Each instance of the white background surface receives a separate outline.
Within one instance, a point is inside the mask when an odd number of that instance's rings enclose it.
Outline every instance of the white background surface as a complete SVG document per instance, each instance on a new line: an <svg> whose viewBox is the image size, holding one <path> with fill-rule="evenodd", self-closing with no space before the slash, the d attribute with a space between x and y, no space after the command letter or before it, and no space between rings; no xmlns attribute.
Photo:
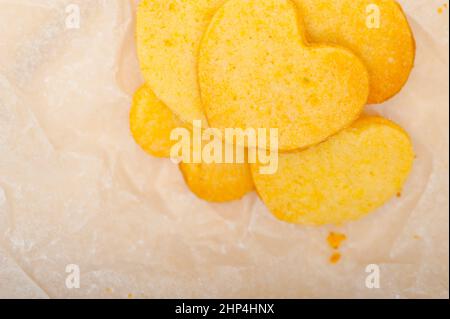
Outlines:
<svg viewBox="0 0 450 319"><path fill-rule="evenodd" d="M448 8L440 15L437 9L448 1L422 0L406 0L402 2L413 27L417 42L416 66L408 84L398 96L384 105L368 108L372 112L381 113L405 127L413 137L417 154L415 168L401 198L396 198L379 211L358 222L339 227L310 228L286 224L275 220L253 193L240 202L212 205L198 200L188 191L177 168L170 161L151 158L143 153L131 138L128 126L128 115L132 94L141 83L134 47L134 12L137 1L115 0L0 0L0 297L120 297L386 297L391 298L430 297L448 297L449 255L448 183L448 111ZM343 258L338 265L330 265L329 260L332 251L325 241L330 230L344 232L348 237L341 250ZM371 290L365 287L365 267L372 262L381 266L381 289ZM81 6L81 28L76 30L65 29L66 5L72 2ZM78 264L81 270L81 289L68 290L65 285L67 264Z"/></svg>

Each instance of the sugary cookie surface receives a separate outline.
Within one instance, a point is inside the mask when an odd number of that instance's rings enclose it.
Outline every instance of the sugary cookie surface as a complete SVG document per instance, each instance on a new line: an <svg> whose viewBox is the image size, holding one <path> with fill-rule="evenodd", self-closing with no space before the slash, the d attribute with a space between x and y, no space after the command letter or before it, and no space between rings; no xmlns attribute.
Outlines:
<svg viewBox="0 0 450 319"><path fill-rule="evenodd" d="M308 46L305 41L304 30L295 6L290 0L231 0L219 9L203 39L199 55L199 80L203 104L210 125L221 129L230 128L278 128L280 150L292 150L316 144L349 125L358 118L367 100L369 89L369 82L367 70L361 60L351 52L345 49L323 45L319 46Z"/></svg>
<svg viewBox="0 0 450 319"><path fill-rule="evenodd" d="M407 81L414 65L415 55L415 40L405 14L399 4L393 0L294 0L301 16L306 26L306 32L310 42L336 44L350 49L364 61L370 73L370 88L369 103L382 103L399 92Z"/></svg>
<svg viewBox="0 0 450 319"><path fill-rule="evenodd" d="M226 202L240 199L248 193L254 190L254 186L250 170L250 166L246 164L189 164L181 163L180 167L186 182L192 192L202 199L213 202Z"/></svg>
<svg viewBox="0 0 450 319"><path fill-rule="evenodd" d="M160 99L182 120L190 123L194 120L203 120L206 125L206 119L203 112L197 81L197 52L200 41L214 13L225 0L143 0L139 5L137 13L137 30L136 28L138 54L143 75L145 79Z"/></svg>
<svg viewBox="0 0 450 319"><path fill-rule="evenodd" d="M257 164L252 166L252 172L257 191L264 202L275 216L284 221L307 225L339 224L360 218L380 207L402 190L404 184L412 168L414 153L410 138L401 128L389 121L378 117L367 117L359 120L349 128L323 143L304 151L280 155L278 172L273 175L260 175Z"/></svg>
<svg viewBox="0 0 450 319"><path fill-rule="evenodd" d="M157 98L148 86L144 85L135 93L130 114L130 126L132 134L136 142L149 154L158 157L170 157L171 147L175 144L170 139L170 135L173 129L179 127L183 127L184 124Z"/></svg>

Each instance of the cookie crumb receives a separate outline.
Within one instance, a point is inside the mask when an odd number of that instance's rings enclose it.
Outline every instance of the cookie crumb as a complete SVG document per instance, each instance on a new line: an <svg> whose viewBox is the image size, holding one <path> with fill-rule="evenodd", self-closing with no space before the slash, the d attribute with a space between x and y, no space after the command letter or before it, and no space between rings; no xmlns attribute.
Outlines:
<svg viewBox="0 0 450 319"><path fill-rule="evenodd" d="M448 4L446 3L444 4L440 7L437 9L438 14L443 14L445 9L449 8L448 7Z"/></svg>
<svg viewBox="0 0 450 319"><path fill-rule="evenodd" d="M336 264L341 260L342 256L341 254L337 252L338 253L334 253L330 258L330 262L333 264Z"/></svg>
<svg viewBox="0 0 450 319"><path fill-rule="evenodd" d="M336 250L339 249L343 241L345 241L347 238L348 237L344 234L332 232L331 231L327 239L327 240L330 246L331 247Z"/></svg>

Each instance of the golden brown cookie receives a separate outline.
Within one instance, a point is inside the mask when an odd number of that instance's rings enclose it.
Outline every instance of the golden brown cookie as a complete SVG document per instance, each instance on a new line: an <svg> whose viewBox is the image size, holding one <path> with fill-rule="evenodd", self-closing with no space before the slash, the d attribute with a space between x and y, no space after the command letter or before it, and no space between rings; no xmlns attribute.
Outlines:
<svg viewBox="0 0 450 319"><path fill-rule="evenodd" d="M173 129L184 126L183 122L178 119L154 94L148 86L144 85L135 93L130 114L130 125L131 131L136 142L149 154L158 157L170 157L171 147L176 143L170 140L170 135Z"/></svg>
<svg viewBox="0 0 450 319"><path fill-rule="evenodd" d="M171 157L171 151L173 146L180 142L170 140L172 132L176 129L184 129L188 131L192 139L192 132L190 127L185 125L160 101L156 97L152 91L144 84L135 94L133 101L133 105L130 114L130 125L133 136L136 142L149 154L158 157ZM254 189L253 182L251 176L249 164L231 164L181 163L180 167L187 184L194 193L199 197L206 200L214 202L223 202L235 200L242 198L246 194Z"/></svg>
<svg viewBox="0 0 450 319"><path fill-rule="evenodd" d="M212 202L226 202L240 199L248 193L254 190L254 186L250 170L249 164L192 164L180 163L180 169L188 186L195 195L204 200Z"/></svg>
<svg viewBox="0 0 450 319"><path fill-rule="evenodd" d="M405 15L399 4L393 0L294 0L305 23L308 39L313 42L335 44L349 48L363 60L369 70L370 78L370 89L369 102L374 104L384 102L399 92L407 81L414 65L415 55L415 42L412 31Z"/></svg>
<svg viewBox="0 0 450 319"><path fill-rule="evenodd" d="M369 103L381 103L399 92L406 82L414 63L415 53L415 42L407 20L400 6L394 0L294 0L304 21L309 40L319 43L332 43L349 48L363 59L370 73L370 88ZM226 0L144 0L140 3L137 13L137 42L139 59L144 77L153 89L158 97L184 121L191 123L195 119L201 119L206 122L201 103L197 78L197 55L201 39L214 14Z"/></svg>
<svg viewBox="0 0 450 319"><path fill-rule="evenodd" d="M359 120L352 126L321 144L300 152L280 154L278 172L273 175L260 175L257 164L252 166L252 172L257 192L273 214L282 221L307 225L339 224L358 219L375 210L401 191L413 165L414 155L411 140L402 128L387 120L377 117L366 117Z"/></svg>
<svg viewBox="0 0 450 319"><path fill-rule="evenodd" d="M210 125L217 128L268 129L276 127L279 131L279 146L281 150L294 150L319 143L349 125L359 117L367 100L369 89L369 82L367 70L361 60L349 50L337 47L321 45L310 46L305 42L304 27L298 17L297 9L291 0L231 0L221 7L214 17L203 39L199 55L199 80L203 104Z"/></svg>
<svg viewBox="0 0 450 319"><path fill-rule="evenodd" d="M201 38L213 14L225 0L142 0L139 5L137 12L137 27L136 31L138 54L143 75L146 81L152 88L158 97L182 120L191 124L195 120L203 120L203 126L207 124L201 103L197 81L197 53Z"/></svg>

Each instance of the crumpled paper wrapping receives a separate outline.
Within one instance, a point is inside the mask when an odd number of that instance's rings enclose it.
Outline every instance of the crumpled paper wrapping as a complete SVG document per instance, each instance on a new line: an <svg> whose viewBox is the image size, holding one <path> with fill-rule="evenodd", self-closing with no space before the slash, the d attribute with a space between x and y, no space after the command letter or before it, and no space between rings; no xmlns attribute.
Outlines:
<svg viewBox="0 0 450 319"><path fill-rule="evenodd" d="M404 126L413 137L417 154L414 170L401 198L395 198L383 208L360 221L337 227L312 228L286 224L275 219L253 193L237 203L215 205L201 201L189 192L177 167L167 160L155 159L143 153L130 136L128 116L132 94L142 82L136 58L134 38L134 17L137 1L115 0L0 0L0 297L64 298L89 297L111 298L195 297L334 297L407 298L448 297L449 292L448 113L448 8L437 11L445 2L438 0L401 0L410 19L417 41L417 62L409 83L399 95L384 105L368 108L369 112L380 113ZM348 236L341 249L342 259L336 266L328 262L332 251L325 241L330 231L342 232ZM81 13L80 29L65 28L66 8L70 2L80 5ZM380 289L367 289L365 267L376 263L380 268ZM80 289L66 288L66 267L70 264L78 265L80 270Z"/></svg>

